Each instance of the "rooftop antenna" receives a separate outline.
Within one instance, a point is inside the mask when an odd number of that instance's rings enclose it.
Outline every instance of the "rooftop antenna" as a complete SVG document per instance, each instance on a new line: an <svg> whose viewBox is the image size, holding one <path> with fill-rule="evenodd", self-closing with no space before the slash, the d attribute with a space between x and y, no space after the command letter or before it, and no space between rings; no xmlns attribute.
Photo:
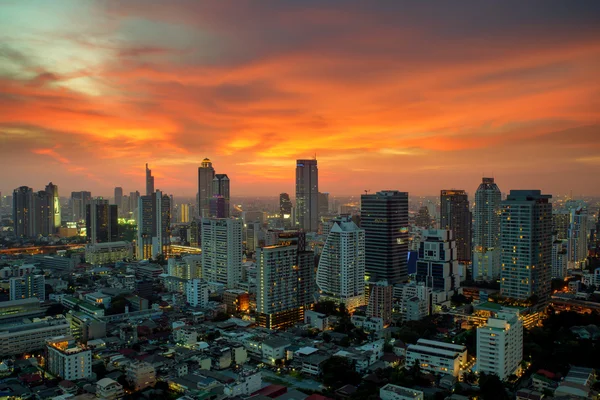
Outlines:
<svg viewBox="0 0 600 400"><path fill-rule="evenodd" d="M366 196L370 191L371 190L369 190L364 190Z"/></svg>

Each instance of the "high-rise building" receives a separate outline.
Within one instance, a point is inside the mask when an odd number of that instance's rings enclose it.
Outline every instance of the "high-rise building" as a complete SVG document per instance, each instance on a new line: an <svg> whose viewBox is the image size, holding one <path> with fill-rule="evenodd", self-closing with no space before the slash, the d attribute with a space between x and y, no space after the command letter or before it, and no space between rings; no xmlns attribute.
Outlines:
<svg viewBox="0 0 600 400"><path fill-rule="evenodd" d="M123 188L121 187L115 187L114 192L114 203L118 208L120 214L123 207Z"/></svg>
<svg viewBox="0 0 600 400"><path fill-rule="evenodd" d="M297 160L296 175L296 216L299 228L307 232L316 232L318 228L318 219L319 215L318 200L318 174L317 159L312 160Z"/></svg>
<svg viewBox="0 0 600 400"><path fill-rule="evenodd" d="M242 235L243 223L241 219L235 219L203 218L201 223L202 249L202 277L209 282L220 283L231 289L237 283L241 281L242 267L242 256L243 252L242 241Z"/></svg>
<svg viewBox="0 0 600 400"><path fill-rule="evenodd" d="M33 190L25 185L14 190L13 195L13 210L14 232L15 236L19 238L30 237L34 236L33 219Z"/></svg>
<svg viewBox="0 0 600 400"><path fill-rule="evenodd" d="M190 222L190 209L189 204L180 204L179 209L179 215L178 222L182 223L186 223Z"/></svg>
<svg viewBox="0 0 600 400"><path fill-rule="evenodd" d="M41 301L45 301L45 279L44 275L27 274L22 276L10 278L10 300L18 300L28 298L37 298Z"/></svg>
<svg viewBox="0 0 600 400"><path fill-rule="evenodd" d="M108 201L101 198L92 199L91 203L86 208L86 234L88 242L93 244L98 243L114 242L118 240L118 205L110 205Z"/></svg>
<svg viewBox="0 0 600 400"><path fill-rule="evenodd" d="M146 162L146 171L145 169L146 175L146 196L151 195L155 192L154 189L154 176L152 176L151 169L148 168L148 164Z"/></svg>
<svg viewBox="0 0 600 400"><path fill-rule="evenodd" d="M129 210L131 214L132 217L137 220L138 215L138 211L137 213L139 202L140 194L139 190L134 192L130 192L129 197Z"/></svg>
<svg viewBox="0 0 600 400"><path fill-rule="evenodd" d="M423 206L419 208L418 213L415 220L415 225L418 227L422 228L427 229L431 228L431 217L428 210L427 206Z"/></svg>
<svg viewBox="0 0 600 400"><path fill-rule="evenodd" d="M207 282L202 279L195 278L197 279L192 279L186 282L186 298L188 303L193 307L205 307L208 305L209 297L209 286Z"/></svg>
<svg viewBox="0 0 600 400"><path fill-rule="evenodd" d="M209 202L210 213L211 217L216 218L228 218L230 213L229 214L230 209L229 200L220 195L214 195Z"/></svg>
<svg viewBox="0 0 600 400"><path fill-rule="evenodd" d="M284 219L288 219L291 218L292 210L292 203L290 199L290 197L288 193L281 193L280 196L280 217Z"/></svg>
<svg viewBox="0 0 600 400"><path fill-rule="evenodd" d="M205 218L209 217L209 202L213 195L213 180L215 176L215 171L210 160L206 157L202 162L201 166L198 169L198 207L197 207L200 217Z"/></svg>
<svg viewBox="0 0 600 400"><path fill-rule="evenodd" d="M489 318L485 326L477 328L477 372L496 375L502 380L507 379L510 375L519 373L520 365L523 358L523 323L517 312L509 311L498 312L495 318Z"/></svg>
<svg viewBox="0 0 600 400"><path fill-rule="evenodd" d="M408 277L408 269L407 265L409 234L408 229L408 193L396 191L382 191L375 194L366 194L361 196L361 226L365 231L365 267L367 279L371 281L386 280L392 285L406 281Z"/></svg>
<svg viewBox="0 0 600 400"><path fill-rule="evenodd" d="M329 213L329 193L323 193L319 192L318 197L318 201L319 217L330 214Z"/></svg>
<svg viewBox="0 0 600 400"><path fill-rule="evenodd" d="M369 283L367 287L368 294L367 317L380 318L383 320L384 325L389 325L392 320L393 286L390 286L388 282L384 280Z"/></svg>
<svg viewBox="0 0 600 400"><path fill-rule="evenodd" d="M317 273L316 282L321 292L321 297L340 303L345 303L347 310L353 310L357 307L365 305L365 231L357 226L348 215L332 220L332 224L320 257Z"/></svg>
<svg viewBox="0 0 600 400"><path fill-rule="evenodd" d="M568 235L570 223L570 211L561 209L559 210L553 210L552 221L552 226L553 232L556 232L556 238L560 240L564 240L568 239Z"/></svg>
<svg viewBox="0 0 600 400"><path fill-rule="evenodd" d="M556 238L556 231L553 236L552 255L552 270L551 277L554 279L562 279L567 277L568 263L567 240L563 240Z"/></svg>
<svg viewBox="0 0 600 400"><path fill-rule="evenodd" d="M570 212L570 219L568 233L568 260L570 268L578 269L582 269L585 265L588 255L588 236L589 232L588 223L588 214L587 205L579 203L573 202L570 204L566 204Z"/></svg>
<svg viewBox="0 0 600 400"><path fill-rule="evenodd" d="M52 209L51 207L52 221L53 221L52 225L52 229L50 233L56 233L60 227L62 222L61 211L60 199L59 197L58 186L50 182L45 189L51 199Z"/></svg>
<svg viewBox="0 0 600 400"><path fill-rule="evenodd" d="M417 264L416 279L417 283L422 283L427 287L431 288L436 294L437 302L442 301L448 301L452 295L460 286L459 265L457 259L457 255L456 242L453 240L452 231L446 230L432 230L423 231L423 239L420 244Z"/></svg>
<svg viewBox="0 0 600 400"><path fill-rule="evenodd" d="M550 291L552 252L552 210L551 195L544 195L538 190L512 190L501 205L501 246L502 250L501 259L502 264L501 279L501 294L506 297L524 300L539 300L543 305L549 299Z"/></svg>
<svg viewBox="0 0 600 400"><path fill-rule="evenodd" d="M493 178L483 178L482 182L475 193L475 202L474 217L475 221L474 228L473 259L473 279L493 280L500 276L501 262L500 258L501 254L500 243L500 217L501 193Z"/></svg>
<svg viewBox="0 0 600 400"><path fill-rule="evenodd" d="M471 235L472 219L467 192L463 190L442 190L440 198L441 205L440 212L440 229L444 229L451 230L456 241L457 248L458 260L462 262L469 262L471 259L472 245Z"/></svg>
<svg viewBox="0 0 600 400"><path fill-rule="evenodd" d="M304 320L304 312L312 304L312 282L314 278L314 257L313 253L302 248L303 239L299 237L297 244L267 246L257 249L257 310L258 316L257 320L259 325L271 329L284 329Z"/></svg>
<svg viewBox="0 0 600 400"><path fill-rule="evenodd" d="M138 206L137 260L153 258L160 254L168 258L170 252L171 216L170 197L158 190L149 196L140 196Z"/></svg>
<svg viewBox="0 0 600 400"><path fill-rule="evenodd" d="M54 375L66 380L74 381L90 377L92 373L92 365L91 350L82 347L78 345L72 336L60 336L47 340L47 355L46 364L49 372Z"/></svg>
<svg viewBox="0 0 600 400"><path fill-rule="evenodd" d="M91 204L92 197L91 192L85 191L78 192L71 192L71 198L72 220L78 222L85 221L87 205Z"/></svg>

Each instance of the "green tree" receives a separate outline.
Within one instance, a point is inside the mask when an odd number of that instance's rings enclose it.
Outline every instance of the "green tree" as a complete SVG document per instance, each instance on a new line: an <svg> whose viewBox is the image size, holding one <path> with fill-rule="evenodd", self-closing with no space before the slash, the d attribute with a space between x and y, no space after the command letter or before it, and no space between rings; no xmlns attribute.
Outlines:
<svg viewBox="0 0 600 400"><path fill-rule="evenodd" d="M334 356L326 360L322 365L322 380L325 385L336 389L348 384L356 384L361 381L361 376L355 370L353 365L350 360L344 357L338 357Z"/></svg>
<svg viewBox="0 0 600 400"><path fill-rule="evenodd" d="M504 385L498 376L494 374L486 374L482 373L479 380L480 393L482 398L486 400L508 400L509 398L506 392Z"/></svg>

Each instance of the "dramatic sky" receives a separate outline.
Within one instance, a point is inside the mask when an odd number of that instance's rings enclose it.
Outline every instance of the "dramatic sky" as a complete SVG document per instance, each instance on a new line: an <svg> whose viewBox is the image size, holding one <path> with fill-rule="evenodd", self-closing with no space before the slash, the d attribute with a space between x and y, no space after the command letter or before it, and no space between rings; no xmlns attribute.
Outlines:
<svg viewBox="0 0 600 400"><path fill-rule="evenodd" d="M502 190L537 188L553 193L600 195L600 1L352 1L292 0L170 1L0 0L0 190L5 194L24 184L40 191L49 180L58 185L63 196L74 190L91 190L94 195L110 195L114 186L144 191L144 163L150 163L158 188L177 195L196 195L198 165L209 156L218 172L230 175L233 195L275 195L281 191L294 192L295 159L318 157L321 190L339 194L360 194L363 190L398 189L417 194L436 194L442 188L464 188L473 194L483 174L494 175Z"/></svg>

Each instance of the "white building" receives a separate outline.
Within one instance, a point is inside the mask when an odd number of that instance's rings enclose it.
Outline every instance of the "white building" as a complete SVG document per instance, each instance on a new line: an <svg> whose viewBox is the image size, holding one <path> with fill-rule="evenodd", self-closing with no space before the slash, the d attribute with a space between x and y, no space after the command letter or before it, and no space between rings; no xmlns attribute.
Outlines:
<svg viewBox="0 0 600 400"><path fill-rule="evenodd" d="M477 328L477 371L481 373L492 374L496 374L500 379L504 380L509 376L518 372L520 368L520 364L523 358L523 323L517 312L506 310L498 313L497 318L489 318L485 326Z"/></svg>
<svg viewBox="0 0 600 400"><path fill-rule="evenodd" d="M234 382L226 384L224 388L224 393L227 397L248 396L260 390L262 385L261 371L255 370L242 370L242 371Z"/></svg>
<svg viewBox="0 0 600 400"><path fill-rule="evenodd" d="M552 278L562 279L567 276L568 260L567 244L567 240L561 240L556 238L553 240L552 251Z"/></svg>
<svg viewBox="0 0 600 400"><path fill-rule="evenodd" d="M87 263L94 265L100 265L109 264L126 259L133 259L133 247L131 243L123 241L119 241L117 242L110 242L87 244L85 247L85 259Z"/></svg>
<svg viewBox="0 0 600 400"><path fill-rule="evenodd" d="M124 391L122 385L115 381L109 378L104 378L99 380L96 384L96 395L99 399L104 400L114 400L121 399L124 395Z"/></svg>
<svg viewBox="0 0 600 400"><path fill-rule="evenodd" d="M225 218L203 218L201 223L202 227L202 274L203 278L210 282L219 283L225 285L229 288L235 287L235 284L241 281L242 273L242 256L243 252L242 241L242 234L243 224L241 219Z"/></svg>
<svg viewBox="0 0 600 400"><path fill-rule="evenodd" d="M90 377L92 372L91 369L92 364L91 351L78 345L72 336L59 336L47 340L47 365L49 372L66 380L76 380Z"/></svg>
<svg viewBox="0 0 600 400"><path fill-rule="evenodd" d="M274 365L277 361L282 360L286 358L286 349L290 346L290 342L286 340L275 337L263 341L262 346L262 356L265 361L269 363Z"/></svg>
<svg viewBox="0 0 600 400"><path fill-rule="evenodd" d="M209 297L209 284L202 279L191 279L186 284L186 298L188 303L193 307L205 307L208 305Z"/></svg>
<svg viewBox="0 0 600 400"><path fill-rule="evenodd" d="M475 194L474 215L473 244L473 277L477 280L490 280L497 279L500 275L501 268L500 229L500 220L501 192L493 178L488 178L484 177Z"/></svg>
<svg viewBox="0 0 600 400"><path fill-rule="evenodd" d="M351 323L357 327L363 328L366 332L377 332L383 330L384 326L384 322L382 318L353 315L351 318Z"/></svg>
<svg viewBox="0 0 600 400"><path fill-rule="evenodd" d="M401 315L403 321L417 321L431 314L432 289L422 284L417 284L413 282L406 284L398 284L394 286L394 298L396 303L395 306Z"/></svg>
<svg viewBox="0 0 600 400"><path fill-rule="evenodd" d="M168 263L168 275L176 277L183 279L193 279L202 277L202 255L189 255L181 258L182 259L173 258L169 258Z"/></svg>
<svg viewBox="0 0 600 400"><path fill-rule="evenodd" d="M568 232L568 249L569 267L571 268L580 269L585 264L588 254L588 236L589 232L588 223L588 215L587 206L575 203L570 210L570 220ZM570 202L568 202L566 207L569 207Z"/></svg>
<svg viewBox="0 0 600 400"><path fill-rule="evenodd" d="M155 368L150 364L142 361L138 361L129 364L126 369L126 378L129 383L134 387L137 392L151 386L153 386L156 382L156 373Z"/></svg>
<svg viewBox="0 0 600 400"><path fill-rule="evenodd" d="M444 294L441 298L448 301L452 295L460 288L460 274L457 253L456 242L453 238L453 234L451 230L440 230L432 229L423 231L423 240L421 241L417 263L416 278L417 283L421 283L430 288L435 292L440 292Z"/></svg>
<svg viewBox="0 0 600 400"><path fill-rule="evenodd" d="M95 292L91 293L87 293L85 296L85 300L86 300L94 305L99 307L102 306L106 309L110 308L111 304L111 296L105 294L100 292Z"/></svg>
<svg viewBox="0 0 600 400"><path fill-rule="evenodd" d="M409 345L406 352L406 360L405 367L410 369L417 361L422 369L434 373L450 374L454 376L458 376L461 368L467 364L467 350L465 346L457 345L449 343L434 341L423 339L419 339L417 344Z"/></svg>
<svg viewBox="0 0 600 400"><path fill-rule="evenodd" d="M41 301L45 301L45 277L42 275L27 274L20 277L14 277L10 278L10 300L16 300L28 298L37 298Z"/></svg>
<svg viewBox="0 0 600 400"><path fill-rule="evenodd" d="M329 318L327 315L310 310L306 310L304 318L304 323L309 325L313 328L315 328L321 331L328 329L329 325Z"/></svg>
<svg viewBox="0 0 600 400"><path fill-rule="evenodd" d="M320 257L317 273L316 282L321 292L321 297L345 304L347 309L352 310L365 304L365 231L357 226L348 215L331 220L332 224Z"/></svg>
<svg viewBox="0 0 600 400"><path fill-rule="evenodd" d="M387 384L380 389L380 400L424 400L424 392L413 389L399 386L391 384Z"/></svg>
<svg viewBox="0 0 600 400"><path fill-rule="evenodd" d="M6 357L38 350L44 349L46 345L46 338L67 335L71 334L70 322L62 315L54 317L48 317L41 319L33 318L33 322L26 322L19 324L7 325L0 328L0 357Z"/></svg>

